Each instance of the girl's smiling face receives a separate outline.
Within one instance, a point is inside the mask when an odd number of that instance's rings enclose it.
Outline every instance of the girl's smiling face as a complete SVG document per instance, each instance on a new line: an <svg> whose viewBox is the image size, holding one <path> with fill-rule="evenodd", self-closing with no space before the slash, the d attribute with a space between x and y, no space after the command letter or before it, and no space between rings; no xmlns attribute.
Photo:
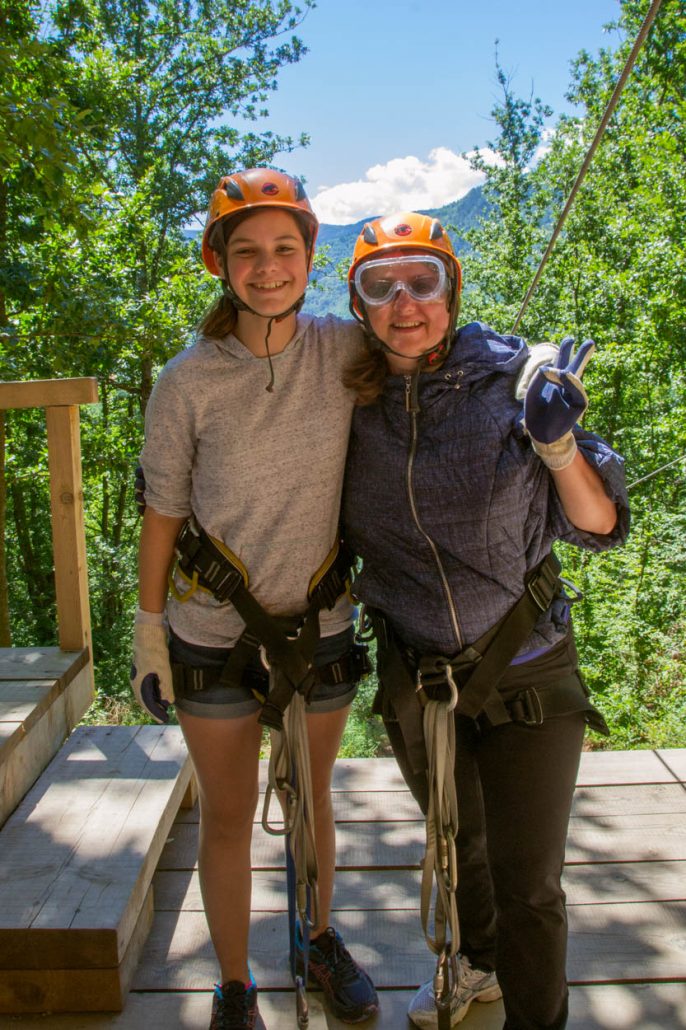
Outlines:
<svg viewBox="0 0 686 1030"><path fill-rule="evenodd" d="M229 237L226 254L229 279L234 292L253 310L264 317L272 317L289 309L304 293L308 280L306 243L296 218L287 211L271 208L258 211L241 221Z"/></svg>

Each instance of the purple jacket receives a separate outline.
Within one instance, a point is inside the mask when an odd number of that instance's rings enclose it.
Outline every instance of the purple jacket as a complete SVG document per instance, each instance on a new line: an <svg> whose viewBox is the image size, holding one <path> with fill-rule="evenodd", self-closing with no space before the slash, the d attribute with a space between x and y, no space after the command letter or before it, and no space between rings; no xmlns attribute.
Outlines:
<svg viewBox="0 0 686 1030"><path fill-rule="evenodd" d="M514 605L523 592L525 578L559 539L597 552L622 543L627 534L629 519L622 459L595 435L575 428L579 450L602 477L607 494L618 504L618 522L610 536L590 534L574 527L565 516L548 470L533 451L521 424L522 406L514 397L516 378L526 359L527 347L519 337L499 335L483 323L471 323L459 330L445 364L437 371L420 375L418 413L408 411L409 376L389 376L384 394L375 404L356 409L349 450L343 508L346 537L363 564L353 588L360 601L383 610L404 640L420 650L453 655L476 640ZM553 645L567 632L557 604L541 618L519 655Z"/></svg>

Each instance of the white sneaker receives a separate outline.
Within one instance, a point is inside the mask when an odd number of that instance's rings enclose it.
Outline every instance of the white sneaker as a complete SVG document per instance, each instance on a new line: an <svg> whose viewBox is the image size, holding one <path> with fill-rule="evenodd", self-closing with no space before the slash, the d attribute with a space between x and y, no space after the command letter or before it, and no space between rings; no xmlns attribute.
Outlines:
<svg viewBox="0 0 686 1030"><path fill-rule="evenodd" d="M456 994L451 1000L450 1015L450 1026L454 1027L465 1018L472 1001L490 1002L501 998L502 994L495 972L487 972L472 968L468 958L462 957L458 963L459 982ZM433 989L433 981L429 980L419 988L409 1005L408 1014L413 1023L424 1030L437 1030L438 1018Z"/></svg>

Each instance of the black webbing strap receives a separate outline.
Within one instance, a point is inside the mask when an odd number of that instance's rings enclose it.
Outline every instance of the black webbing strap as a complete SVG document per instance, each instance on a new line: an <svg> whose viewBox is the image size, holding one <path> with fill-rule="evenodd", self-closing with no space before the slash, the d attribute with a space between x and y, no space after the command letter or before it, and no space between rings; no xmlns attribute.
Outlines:
<svg viewBox="0 0 686 1030"><path fill-rule="evenodd" d="M367 609L377 642L377 671L385 695L399 724L407 759L413 773L426 771L426 762L421 701L424 687L440 686L446 682L446 664L463 679L456 712L476 719L483 711L493 726L512 721L538 722L546 714L552 714L557 700L552 696L541 699L532 692L505 700L498 692L497 686L513 658L532 631L541 613L547 610L560 589L559 562L551 551L528 577L525 593L509 612L472 645L452 659L437 655L416 656L399 641L385 616L379 610ZM418 665L419 684L413 676L415 661ZM469 669L473 670L465 682L464 677Z"/></svg>
<svg viewBox="0 0 686 1030"><path fill-rule="evenodd" d="M298 690L307 696L315 681L312 669L312 661L319 638L319 611L324 607L331 608L345 589L350 570L350 557L342 543L334 560L311 592L308 607L302 619L299 635L291 640L275 616L268 614L247 588L243 573L192 517L183 526L176 542L176 550L179 568L187 578L210 592L221 603L230 602L246 624L247 632L263 646L269 661L282 673L264 705L258 721L279 730L282 724L282 716L294 692Z"/></svg>
<svg viewBox="0 0 686 1030"><path fill-rule="evenodd" d="M559 576L561 565L552 550L528 577L524 594L505 617L482 657L460 691L456 712L475 719L483 712L493 726L512 721L512 717L496 687L506 670L524 642L533 630L541 614L549 608L561 585Z"/></svg>

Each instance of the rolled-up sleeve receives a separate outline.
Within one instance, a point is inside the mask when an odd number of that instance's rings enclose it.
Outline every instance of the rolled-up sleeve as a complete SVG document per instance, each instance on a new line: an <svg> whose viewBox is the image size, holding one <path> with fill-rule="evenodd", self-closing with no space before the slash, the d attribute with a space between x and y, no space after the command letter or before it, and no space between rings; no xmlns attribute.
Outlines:
<svg viewBox="0 0 686 1030"><path fill-rule="evenodd" d="M606 535L587 532L576 527L569 521L555 492L553 490L555 501L550 508L551 532L553 536L563 541L597 552L604 551L621 544L625 541L629 531L630 515L625 475L624 459L618 454L600 437L577 427L574 432L579 450L584 458L595 470L601 478L606 494L615 504L617 511L617 522L612 532Z"/></svg>
<svg viewBox="0 0 686 1030"><path fill-rule="evenodd" d="M192 470L196 444L195 422L190 400L178 387L173 374L173 367L167 366L161 373L150 396L145 415L145 441L140 457L146 482L145 493L146 504L162 515L184 518L191 514L191 500Z"/></svg>

